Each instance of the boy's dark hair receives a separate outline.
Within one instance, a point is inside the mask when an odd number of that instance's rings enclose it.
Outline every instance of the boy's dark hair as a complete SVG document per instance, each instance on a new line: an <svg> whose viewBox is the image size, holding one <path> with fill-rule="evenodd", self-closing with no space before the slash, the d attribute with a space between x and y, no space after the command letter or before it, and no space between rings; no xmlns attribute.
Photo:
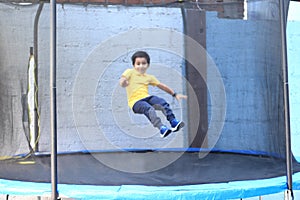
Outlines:
<svg viewBox="0 0 300 200"><path fill-rule="evenodd" d="M141 57L146 59L148 64L150 64L150 56L144 51L138 51L134 53L131 58L133 66L135 62L135 61L137 57Z"/></svg>

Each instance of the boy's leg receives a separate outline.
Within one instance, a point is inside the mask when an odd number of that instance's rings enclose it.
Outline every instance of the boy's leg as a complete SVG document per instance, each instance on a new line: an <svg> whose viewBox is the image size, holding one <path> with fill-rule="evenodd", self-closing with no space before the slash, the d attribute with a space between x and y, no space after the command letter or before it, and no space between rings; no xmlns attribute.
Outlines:
<svg viewBox="0 0 300 200"><path fill-rule="evenodd" d="M155 109L160 110L161 110L166 117L169 122L170 122L172 129L174 132L178 131L184 126L184 122L180 121L176 119L174 114L169 105L164 99L156 96L151 96L148 101Z"/></svg>
<svg viewBox="0 0 300 200"><path fill-rule="evenodd" d="M137 101L134 105L133 108L132 107L134 113L143 114L146 116L153 125L155 127L159 128L163 125L160 118L157 115L153 106L152 106L147 102L143 100L139 100L141 101Z"/></svg>
<svg viewBox="0 0 300 200"><path fill-rule="evenodd" d="M155 127L159 129L161 134L161 137L166 137L173 131L164 125L163 125L160 118L156 115L156 112L153 106L152 106L145 100L149 99L147 98L144 99L139 101L134 104L133 109L133 110L135 113L144 114L149 120L153 125Z"/></svg>
<svg viewBox="0 0 300 200"><path fill-rule="evenodd" d="M175 116L168 103L162 98L155 96L151 96L148 101L150 105L151 105L157 110L161 110L166 117L169 122L171 122L174 118L175 120Z"/></svg>

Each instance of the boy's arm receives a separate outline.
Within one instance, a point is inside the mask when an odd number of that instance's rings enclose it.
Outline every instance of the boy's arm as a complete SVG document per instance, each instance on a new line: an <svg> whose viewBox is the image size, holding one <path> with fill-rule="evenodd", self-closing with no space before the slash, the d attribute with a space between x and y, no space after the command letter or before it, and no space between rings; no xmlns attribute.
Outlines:
<svg viewBox="0 0 300 200"><path fill-rule="evenodd" d="M122 76L119 81L120 86L122 87L126 87L130 84L129 83L126 77L124 76Z"/></svg>
<svg viewBox="0 0 300 200"><path fill-rule="evenodd" d="M171 88L166 85L162 83L160 83L156 86L159 88L162 90L163 90L174 97L178 100L183 99L187 99L187 96L185 95L175 93L175 91L171 89Z"/></svg>

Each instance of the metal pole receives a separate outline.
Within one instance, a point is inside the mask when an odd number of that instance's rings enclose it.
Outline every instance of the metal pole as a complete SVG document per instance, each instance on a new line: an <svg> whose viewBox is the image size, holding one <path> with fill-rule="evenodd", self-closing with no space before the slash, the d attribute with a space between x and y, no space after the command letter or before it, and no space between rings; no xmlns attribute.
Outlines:
<svg viewBox="0 0 300 200"><path fill-rule="evenodd" d="M39 150L38 135L40 134L39 127L39 118L38 97L38 56L38 23L41 12L43 8L44 3L40 3L35 17L34 24L34 49L33 47L34 54L33 52L35 63L35 70L34 74L35 74L35 83L36 90L35 95L35 99L34 116L35 136L34 141L35 139L35 145L33 151L38 152Z"/></svg>
<svg viewBox="0 0 300 200"><path fill-rule="evenodd" d="M53 200L57 200L58 195L57 184L57 120L56 115L57 117L56 108L56 0L50 0L50 120L51 128L50 126L51 134L51 180L52 192L51 197Z"/></svg>
<svg viewBox="0 0 300 200"><path fill-rule="evenodd" d="M287 56L286 35L286 25L287 15L286 11L288 7L285 6L285 2L283 1L289 1L287 0L279 0L280 4L280 22L281 32L282 62L283 77L284 93L284 113L285 125L286 147L286 168L287 184L287 188L291 193L292 194L292 166L291 145L290 128L290 124L289 101L289 97L288 76L288 71Z"/></svg>

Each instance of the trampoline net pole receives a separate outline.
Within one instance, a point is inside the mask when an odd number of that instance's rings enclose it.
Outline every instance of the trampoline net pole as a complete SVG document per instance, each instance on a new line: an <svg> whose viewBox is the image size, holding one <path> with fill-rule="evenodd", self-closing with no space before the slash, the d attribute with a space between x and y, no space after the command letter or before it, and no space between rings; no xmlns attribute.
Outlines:
<svg viewBox="0 0 300 200"><path fill-rule="evenodd" d="M283 78L284 106L284 115L285 127L286 149L286 166L287 186L288 190L290 190L292 195L292 168L291 147L290 127L289 110L289 97L288 76L287 56L286 39L286 26L287 14L286 10L289 8L285 4L285 2L289 3L289 0L279 0L280 6L280 17L281 39L281 45L282 51L281 49L282 57L282 64Z"/></svg>
<svg viewBox="0 0 300 200"><path fill-rule="evenodd" d="M38 82L38 24L41 12L43 8L44 3L42 1L39 5L34 21L34 40L33 53L35 64L35 69L34 74L35 74L36 90L34 114L35 118L35 141L36 141L34 150L37 152L39 151L39 144L40 128L39 110L38 87L39 89Z"/></svg>
<svg viewBox="0 0 300 200"><path fill-rule="evenodd" d="M51 196L53 200L56 200L58 196L57 185L57 134L56 101L56 0L51 0L50 3L50 116L51 144L51 178L52 194Z"/></svg>

